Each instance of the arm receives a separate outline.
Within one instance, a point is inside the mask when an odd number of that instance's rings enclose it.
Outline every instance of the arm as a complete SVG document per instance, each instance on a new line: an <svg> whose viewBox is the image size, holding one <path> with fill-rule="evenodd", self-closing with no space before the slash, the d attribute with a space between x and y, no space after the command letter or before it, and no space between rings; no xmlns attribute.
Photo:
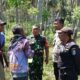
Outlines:
<svg viewBox="0 0 80 80"><path fill-rule="evenodd" d="M26 41L24 48L25 53L28 58L29 58L33 57L34 53L31 49L31 48L28 41Z"/></svg>
<svg viewBox="0 0 80 80"><path fill-rule="evenodd" d="M4 34L2 32L0 36L0 55L2 55L2 62L4 66L4 62L5 62L6 66L8 67L8 61L7 61L7 58L4 52L5 38ZM4 58L4 61L3 61ZM1 57L1 56L0 57Z"/></svg>
<svg viewBox="0 0 80 80"><path fill-rule="evenodd" d="M3 48L5 43L5 38L4 34L0 34L0 48Z"/></svg>
<svg viewBox="0 0 80 80"><path fill-rule="evenodd" d="M79 46L75 45L74 45L71 50L71 52L74 58L74 63L77 71L80 76L80 50Z"/></svg>
<svg viewBox="0 0 80 80"><path fill-rule="evenodd" d="M49 56L49 47L48 42L49 41L45 40L45 56L46 54L45 60L46 64L48 64Z"/></svg>

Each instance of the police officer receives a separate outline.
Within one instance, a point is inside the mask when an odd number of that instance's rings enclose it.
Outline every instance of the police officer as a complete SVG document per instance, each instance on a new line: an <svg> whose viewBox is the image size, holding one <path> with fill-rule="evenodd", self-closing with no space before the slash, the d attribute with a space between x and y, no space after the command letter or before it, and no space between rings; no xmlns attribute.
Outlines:
<svg viewBox="0 0 80 80"><path fill-rule="evenodd" d="M59 76L57 64L58 60L58 54L55 53L59 52L57 50L57 45L60 44L60 40L58 34L59 31L61 31L59 30L63 28L64 24L64 19L60 17L59 17L55 19L54 23L54 27L56 31L55 36L54 34L53 47L53 56L52 54L53 60L53 65L54 71L55 79L58 80L58 76Z"/></svg>
<svg viewBox="0 0 80 80"><path fill-rule="evenodd" d="M56 53L60 56L58 58L58 62L59 76L59 80L78 80L78 79L77 75L78 77L77 70L75 60L75 58L78 53L77 50L78 52L78 48L76 44L72 38L73 31L71 31L73 30L67 27L65 27L61 29L61 32L59 32L59 37L61 41L61 43L62 44L58 45L58 53Z"/></svg>
<svg viewBox="0 0 80 80"><path fill-rule="evenodd" d="M39 34L39 32L40 30L38 25L33 25L32 28L32 33L34 34L29 37L30 43L32 50L34 50L34 55L32 63L30 63L29 67L30 65L30 69L29 74L30 80L42 80L43 68L43 59L44 61L43 57L44 58L43 54L44 56L44 49L45 51L45 56L46 54L45 59L46 64L48 64L48 58L49 54L48 56L49 52L49 48L48 43L45 37Z"/></svg>

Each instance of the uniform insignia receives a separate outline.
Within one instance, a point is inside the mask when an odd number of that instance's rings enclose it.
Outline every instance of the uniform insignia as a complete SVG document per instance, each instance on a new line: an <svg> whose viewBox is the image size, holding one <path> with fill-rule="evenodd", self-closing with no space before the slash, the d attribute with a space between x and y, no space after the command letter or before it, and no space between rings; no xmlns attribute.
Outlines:
<svg viewBox="0 0 80 80"><path fill-rule="evenodd" d="M76 52L74 47L72 50L72 55L76 55Z"/></svg>

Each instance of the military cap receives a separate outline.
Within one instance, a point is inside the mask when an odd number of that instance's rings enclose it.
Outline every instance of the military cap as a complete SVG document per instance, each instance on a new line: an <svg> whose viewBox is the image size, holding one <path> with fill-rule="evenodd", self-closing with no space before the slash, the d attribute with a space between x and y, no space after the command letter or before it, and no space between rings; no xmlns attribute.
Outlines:
<svg viewBox="0 0 80 80"><path fill-rule="evenodd" d="M67 27L63 27L60 31L59 33L63 32L68 34L71 35L73 34L73 30L71 28Z"/></svg>
<svg viewBox="0 0 80 80"><path fill-rule="evenodd" d="M0 19L0 25L6 25L6 22L5 22Z"/></svg>

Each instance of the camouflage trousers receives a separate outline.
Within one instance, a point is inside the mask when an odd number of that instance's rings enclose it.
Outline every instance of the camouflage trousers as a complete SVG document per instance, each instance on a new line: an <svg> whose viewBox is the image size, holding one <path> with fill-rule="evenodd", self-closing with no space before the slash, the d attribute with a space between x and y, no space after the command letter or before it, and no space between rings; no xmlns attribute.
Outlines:
<svg viewBox="0 0 80 80"><path fill-rule="evenodd" d="M43 56L36 56L33 58L33 62L29 64L30 69L29 74L29 76L30 80L42 80L43 68Z"/></svg>
<svg viewBox="0 0 80 80"><path fill-rule="evenodd" d="M5 80L5 76L4 69L0 61L0 80Z"/></svg>

